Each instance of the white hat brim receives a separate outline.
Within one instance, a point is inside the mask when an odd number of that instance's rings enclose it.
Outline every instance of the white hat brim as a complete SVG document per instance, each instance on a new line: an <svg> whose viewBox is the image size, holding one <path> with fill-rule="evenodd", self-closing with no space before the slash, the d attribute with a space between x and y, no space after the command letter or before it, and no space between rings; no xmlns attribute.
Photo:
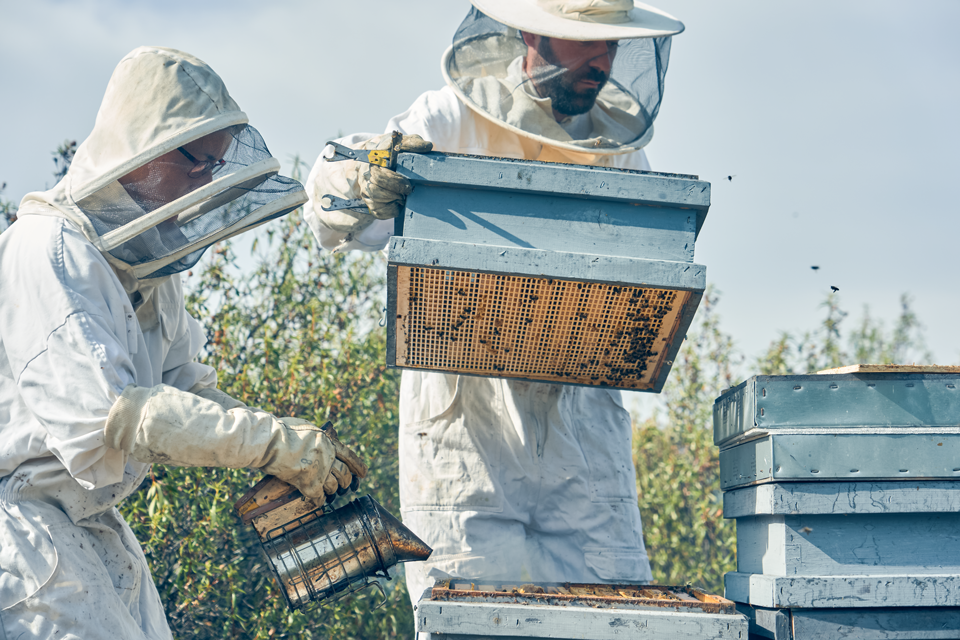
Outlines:
<svg viewBox="0 0 960 640"><path fill-rule="evenodd" d="M567 19L544 10L533 0L470 0L474 6L489 17L518 30L555 38L584 41L665 37L681 33L685 28L682 22L660 10L635 0L634 7L628 14L628 21L612 24Z"/></svg>

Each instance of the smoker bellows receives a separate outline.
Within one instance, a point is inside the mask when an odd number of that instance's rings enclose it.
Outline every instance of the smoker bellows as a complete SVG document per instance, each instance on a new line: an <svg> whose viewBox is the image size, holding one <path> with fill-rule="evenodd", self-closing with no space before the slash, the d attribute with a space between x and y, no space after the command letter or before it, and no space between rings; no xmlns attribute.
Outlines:
<svg viewBox="0 0 960 640"><path fill-rule="evenodd" d="M415 184L389 246L388 364L395 367L657 392L662 387L705 288L705 267L693 263L695 242L709 207L710 185L691 176L436 153L400 154L396 170Z"/></svg>

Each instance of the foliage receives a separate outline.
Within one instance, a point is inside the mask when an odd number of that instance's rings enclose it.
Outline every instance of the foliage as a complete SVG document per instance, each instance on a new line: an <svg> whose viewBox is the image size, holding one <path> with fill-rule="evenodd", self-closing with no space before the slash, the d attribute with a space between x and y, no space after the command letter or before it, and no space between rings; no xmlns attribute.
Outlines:
<svg viewBox="0 0 960 640"><path fill-rule="evenodd" d="M885 364L891 363L930 362L933 356L926 347L922 334L922 327L911 305L910 295L903 293L900 298L900 313L889 334L883 322L871 318L869 307L864 307L862 320L848 335L846 341L849 347L845 349L841 327L848 313L840 309L840 297L835 292L829 294L820 307L826 310L826 316L818 328L796 335L784 331L756 361L757 373L767 375L801 374L858 363Z"/></svg>
<svg viewBox="0 0 960 640"><path fill-rule="evenodd" d="M719 475L719 452L712 439L712 403L722 390L733 385L736 367L742 359L736 354L731 337L721 330L719 317L716 313L718 295L711 289L703 296L695 330L689 333L672 370L664 392L665 424L652 419L636 426L634 437L634 461L636 467L640 509L644 527L644 536L656 584L693 584L715 594L723 594L722 575L735 567L735 523L723 519Z"/></svg>
<svg viewBox="0 0 960 640"><path fill-rule="evenodd" d="M16 219L17 210L13 202L5 200L3 197L3 193L5 190L7 185L5 182L0 185L0 233L11 225Z"/></svg>
<svg viewBox="0 0 960 640"><path fill-rule="evenodd" d="M208 331L209 341L202 359L218 370L220 388L249 405L280 415L335 422L341 438L355 448L372 468L360 491L371 494L392 513L398 513L397 395L399 377L384 367L385 333L377 327L384 291L385 265L381 255L348 256L319 252L298 213L268 226L252 267L238 261L234 246L221 244L203 264L188 299L188 307ZM386 606L371 614L376 599L366 591L314 612L290 614L262 558L252 528L241 524L231 506L258 478L258 473L244 470L174 468L156 465L144 488L122 504L122 510L145 550L176 638L391 638L412 636L412 613L403 582L391 591Z"/></svg>
<svg viewBox="0 0 960 640"><path fill-rule="evenodd" d="M58 181L65 176L74 157L77 149L77 141L65 140L52 154L55 167L54 176Z"/></svg>

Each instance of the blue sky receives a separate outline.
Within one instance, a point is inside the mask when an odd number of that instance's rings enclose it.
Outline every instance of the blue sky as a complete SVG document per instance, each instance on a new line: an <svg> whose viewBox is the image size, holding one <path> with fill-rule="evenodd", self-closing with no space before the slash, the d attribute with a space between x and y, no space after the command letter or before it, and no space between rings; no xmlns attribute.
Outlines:
<svg viewBox="0 0 960 640"><path fill-rule="evenodd" d="M654 169L696 174L713 183L713 205L696 248L697 262L707 265L708 279L723 293L719 308L724 327L748 356L756 355L783 330L807 330L821 317L817 307L834 284L853 324L868 303L873 316L893 322L901 293L910 292L937 362L960 362L960 334L953 328L960 311L956 283L959 215L957 200L960 82L960 3L951 1L737 2L663 0L655 4L684 21L688 30L675 39L663 105L648 153ZM469 6L466 0L381 0L200 3L195 2L0 0L0 76L4 153L0 158L0 181L8 182L7 199L52 185L50 151L66 138L82 140L89 130L114 64L128 51L141 44L171 46L192 52L215 68L288 171L294 154L313 162L326 140L340 132L380 131L389 117L402 111L424 90L442 86L438 60Z"/></svg>

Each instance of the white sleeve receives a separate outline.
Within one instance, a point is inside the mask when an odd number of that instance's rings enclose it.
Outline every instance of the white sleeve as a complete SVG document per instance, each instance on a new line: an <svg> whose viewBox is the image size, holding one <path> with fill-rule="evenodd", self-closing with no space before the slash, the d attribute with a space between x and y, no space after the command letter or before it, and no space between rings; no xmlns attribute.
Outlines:
<svg viewBox="0 0 960 640"><path fill-rule="evenodd" d="M206 342L206 337L199 322L182 309L182 322L187 327L170 347L163 364L162 383L186 391L217 386L217 374L214 368L196 361L197 356Z"/></svg>
<svg viewBox="0 0 960 640"><path fill-rule="evenodd" d="M121 481L126 463L126 454L107 447L104 442L104 429L109 412L127 385L136 384L136 373L125 343L119 339L105 317L79 312L67 317L63 324L43 340L44 347L23 369L17 381L18 390L25 404L46 432L45 445L60 461L71 475L87 489L98 488Z"/></svg>
<svg viewBox="0 0 960 640"><path fill-rule="evenodd" d="M407 135L419 135L424 139L433 143L435 151L454 153L461 153L465 145L462 143L464 118L467 109L447 86L438 91L430 91L421 95L407 111L394 117L388 122L385 132L399 131Z"/></svg>
<svg viewBox="0 0 960 640"><path fill-rule="evenodd" d="M349 161L329 162L324 160L325 153L321 152L308 177L305 186L309 199L304 208L304 218L323 249L339 251L355 250L368 251L377 251L383 248L393 234L394 220L379 220L371 216L345 210L337 211L323 211L320 200L327 194L346 199L355 199L360 197L358 182L360 162ZM377 134L359 133L337 140L341 144L356 149Z"/></svg>
<svg viewBox="0 0 960 640"><path fill-rule="evenodd" d="M305 185L309 198L304 210L304 218L324 249L340 251L352 250L377 251L385 247L394 230L394 220L380 220L347 211L327 212L322 210L320 200L327 193L346 199L360 198L358 183L359 163L349 161L325 162L323 151L311 171ZM443 90L427 92L420 96L408 110L388 121L385 132L399 131L408 135L416 134L433 143L436 151L459 152L464 107L450 89ZM352 148L357 148L377 134L358 133L336 141Z"/></svg>

